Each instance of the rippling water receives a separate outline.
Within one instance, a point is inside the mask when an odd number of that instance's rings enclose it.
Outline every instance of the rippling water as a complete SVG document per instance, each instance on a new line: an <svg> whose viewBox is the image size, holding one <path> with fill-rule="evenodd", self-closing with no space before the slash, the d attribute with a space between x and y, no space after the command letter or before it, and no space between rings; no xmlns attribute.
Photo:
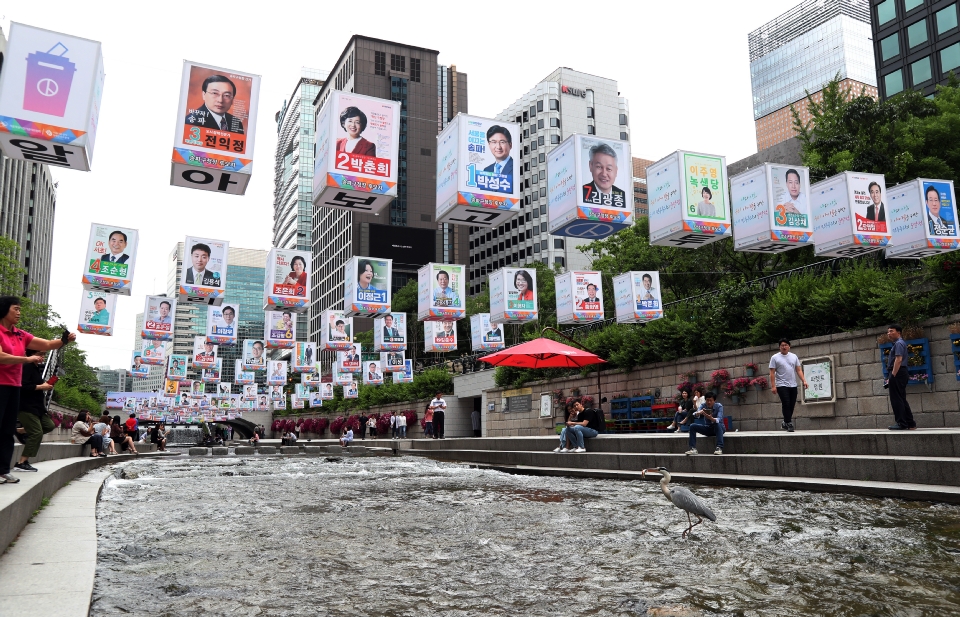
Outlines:
<svg viewBox="0 0 960 617"><path fill-rule="evenodd" d="M100 536L97 578L91 615L240 616L350 615L354 616L485 615L527 616L746 615L927 616L960 614L960 508L954 506L798 492L690 486L715 510L719 521L698 526L689 540L681 540L687 517L664 498L656 483L625 482L520 476L407 457L346 459L242 458L162 460L145 459L121 465L122 477L107 481L98 510Z"/></svg>

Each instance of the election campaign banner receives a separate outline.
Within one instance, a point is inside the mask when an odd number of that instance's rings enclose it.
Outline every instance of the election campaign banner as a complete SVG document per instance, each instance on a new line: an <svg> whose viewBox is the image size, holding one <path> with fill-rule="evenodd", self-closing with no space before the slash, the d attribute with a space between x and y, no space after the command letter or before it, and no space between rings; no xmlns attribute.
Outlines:
<svg viewBox="0 0 960 617"><path fill-rule="evenodd" d="M219 383L222 376L222 366L223 358L216 358L212 365L208 368L204 368L201 374L201 378L204 383Z"/></svg>
<svg viewBox="0 0 960 617"><path fill-rule="evenodd" d="M358 213L377 214L397 196L397 190L401 111L399 102L335 90L331 90L316 117L316 133L314 153L313 206L340 209Z"/></svg>
<svg viewBox="0 0 960 617"><path fill-rule="evenodd" d="M431 321L429 322L424 322L424 340L426 352L440 352L455 351L457 348L457 339L456 322L452 321L435 322Z"/></svg>
<svg viewBox="0 0 960 617"><path fill-rule="evenodd" d="M300 373L300 383L308 387L317 387L321 382L319 367L314 366L314 370Z"/></svg>
<svg viewBox="0 0 960 617"><path fill-rule="evenodd" d="M811 213L814 229L814 252L816 256L833 257L852 257L883 249L890 243L891 236L887 223L887 210L885 180L883 174L870 174L846 171L811 186Z"/></svg>
<svg viewBox="0 0 960 617"><path fill-rule="evenodd" d="M136 411L139 400L141 407L151 398L157 397L155 392L136 392L108 391L106 394L106 409L113 410L120 410L125 409L131 412Z"/></svg>
<svg viewBox="0 0 960 617"><path fill-rule="evenodd" d="M679 150L646 168L649 214L650 244L686 248L697 248L731 235L731 221L728 195L725 157Z"/></svg>
<svg viewBox="0 0 960 617"><path fill-rule="evenodd" d="M167 395L174 395L178 394L179 390L179 380L166 378L164 381L164 393Z"/></svg>
<svg viewBox="0 0 960 617"><path fill-rule="evenodd" d="M215 364L217 357L217 346L211 342L204 336L195 336L194 340L192 356L192 364L194 368L202 369L207 368L212 368Z"/></svg>
<svg viewBox="0 0 960 617"><path fill-rule="evenodd" d="M334 387L332 383L324 383L319 385L319 392L322 400L332 400L334 397Z"/></svg>
<svg viewBox="0 0 960 617"><path fill-rule="evenodd" d="M179 289L179 298L183 301L215 305L219 305L223 302L226 286L226 272L229 242L188 236L184 240L184 252L182 258L182 268Z"/></svg>
<svg viewBox="0 0 960 617"><path fill-rule="evenodd" d="M78 332L107 336L112 336L114 323L117 295L103 291L97 291L84 289L82 293L81 307L78 325Z"/></svg>
<svg viewBox="0 0 960 617"><path fill-rule="evenodd" d="M617 323L642 323L663 317L664 311L659 282L659 273L655 271L632 271L615 276L613 280Z"/></svg>
<svg viewBox="0 0 960 617"><path fill-rule="evenodd" d="M380 352L381 364L384 372L391 372L401 370L406 359L404 352Z"/></svg>
<svg viewBox="0 0 960 617"><path fill-rule="evenodd" d="M309 281L311 262L310 251L291 250L274 248L269 252L265 269L264 292L264 310L288 310L294 313L303 313L309 309Z"/></svg>
<svg viewBox="0 0 960 617"><path fill-rule="evenodd" d="M478 351L497 350L505 348L505 339L503 329L501 325L491 321L489 313L479 313L471 316L471 348L474 352Z"/></svg>
<svg viewBox="0 0 960 617"><path fill-rule="evenodd" d="M320 349L326 351L346 350L351 347L353 339L353 318L345 315L343 311L326 310L321 313L321 334Z"/></svg>
<svg viewBox="0 0 960 617"><path fill-rule="evenodd" d="M242 359L235 360L234 383L238 385L247 385L255 382L255 373L252 371L248 371L244 369L244 364Z"/></svg>
<svg viewBox="0 0 960 617"><path fill-rule="evenodd" d="M537 320L536 270L532 268L502 268L489 274L488 278L490 302L490 315L492 320L497 323L522 323Z"/></svg>
<svg viewBox="0 0 960 617"><path fill-rule="evenodd" d="M418 270L418 321L436 321L459 320L466 316L465 304L466 295L465 291L466 269L463 265L429 263Z"/></svg>
<svg viewBox="0 0 960 617"><path fill-rule="evenodd" d="M558 323L563 324L586 323L604 319L601 273L597 271L570 271L555 277L555 291Z"/></svg>
<svg viewBox="0 0 960 617"><path fill-rule="evenodd" d="M336 352L336 360L337 364L336 369L342 373L361 373L362 344L354 343L348 350Z"/></svg>
<svg viewBox="0 0 960 617"><path fill-rule="evenodd" d="M242 362L240 370L247 371L261 371L266 369L265 343L260 339L244 339L242 342L242 354L241 356Z"/></svg>
<svg viewBox="0 0 960 617"><path fill-rule="evenodd" d="M252 168L260 82L258 75L206 65L185 60L183 64L175 135L171 163L171 185L230 194L244 194L252 172Z"/></svg>
<svg viewBox="0 0 960 617"><path fill-rule="evenodd" d="M267 385L281 385L286 383L288 370L288 361L271 361L273 360L267 362Z"/></svg>
<svg viewBox="0 0 960 617"><path fill-rule="evenodd" d="M314 371L319 357L316 343L310 342L296 342L291 360L293 371L301 373Z"/></svg>
<svg viewBox="0 0 960 617"><path fill-rule="evenodd" d="M239 304L223 304L218 306L208 306L207 313L207 331L206 336L207 340L218 345L236 345L239 331L239 322L238 318Z"/></svg>
<svg viewBox="0 0 960 617"><path fill-rule="evenodd" d="M337 364L334 364L334 371L333 382L335 385L346 386L353 383L354 377L353 373L340 372L337 368Z"/></svg>
<svg viewBox="0 0 960 617"><path fill-rule="evenodd" d="M141 379L149 377L150 366L142 362L142 351L133 351L131 358L131 367L130 372L132 377Z"/></svg>
<svg viewBox="0 0 960 617"><path fill-rule="evenodd" d="M110 292L129 296L131 292L132 282L137 254L138 240L138 230L129 228L103 224L92 223L81 283L87 289Z"/></svg>
<svg viewBox="0 0 960 617"><path fill-rule="evenodd" d="M589 239L602 239L634 223L634 213L631 151L629 142L586 135L573 134L548 154L546 176L548 201L549 227L550 234Z"/></svg>
<svg viewBox="0 0 960 617"><path fill-rule="evenodd" d="M890 211L886 217L890 224L891 240L886 249L886 257L918 259L960 249L960 240L958 236L958 218L953 181L919 178L887 189Z"/></svg>
<svg viewBox="0 0 960 617"><path fill-rule="evenodd" d="M402 351L406 350L407 324L406 313L401 313L393 312L374 319L374 351L380 352L385 351Z"/></svg>
<svg viewBox="0 0 960 617"><path fill-rule="evenodd" d="M788 166L765 163L730 179L730 193L735 250L744 252L777 253L811 244L813 228L809 205L809 169L801 166Z"/></svg>
<svg viewBox="0 0 960 617"><path fill-rule="evenodd" d="M350 383L344 385L343 390L343 398L348 399L354 399L358 398L358 388L356 382L351 381Z"/></svg>
<svg viewBox="0 0 960 617"><path fill-rule="evenodd" d="M168 359L168 362L166 375L167 379L177 381L185 381L187 378L187 371L189 363L189 356L182 354L171 354Z"/></svg>
<svg viewBox="0 0 960 617"><path fill-rule="evenodd" d="M390 312L392 275L391 277L392 260L366 257L353 257L345 264L344 295L344 311L347 316L371 317L384 313Z"/></svg>
<svg viewBox="0 0 960 617"><path fill-rule="evenodd" d="M174 321L177 299L160 296L146 296L144 307L144 323L141 333L141 338L146 340L161 341L172 341L174 337Z"/></svg>
<svg viewBox="0 0 960 617"><path fill-rule="evenodd" d="M0 149L10 158L86 171L91 170L105 77L102 49L99 42L18 23L11 22L0 81Z"/></svg>
<svg viewBox="0 0 960 617"><path fill-rule="evenodd" d="M275 311L265 311L264 338L268 348L273 349L293 349L295 342L296 335L295 331L296 327L296 321L291 311L287 309Z"/></svg>
<svg viewBox="0 0 960 617"><path fill-rule="evenodd" d="M383 371L380 361L363 361L363 383L366 385L383 385Z"/></svg>
<svg viewBox="0 0 960 617"><path fill-rule="evenodd" d="M514 217L520 208L522 182L520 128L517 124L472 116L460 112L437 137L437 158L436 221L462 225L486 227L496 226Z"/></svg>
<svg viewBox="0 0 960 617"><path fill-rule="evenodd" d="M392 377L394 383L413 383L414 379L413 370L413 359L406 359L403 366L403 370L393 372Z"/></svg>
<svg viewBox="0 0 960 617"><path fill-rule="evenodd" d="M166 358L167 344L160 341L148 340L144 340L142 350L142 363L157 366L164 366L166 362Z"/></svg>

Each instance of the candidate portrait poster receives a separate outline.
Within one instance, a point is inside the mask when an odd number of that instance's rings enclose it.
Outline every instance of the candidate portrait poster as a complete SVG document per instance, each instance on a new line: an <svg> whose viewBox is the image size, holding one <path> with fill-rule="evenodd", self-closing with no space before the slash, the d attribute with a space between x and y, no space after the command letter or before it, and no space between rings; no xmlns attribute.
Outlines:
<svg viewBox="0 0 960 617"><path fill-rule="evenodd" d="M688 153L684 153L683 157L685 166L682 175L685 180L686 216L692 219L700 219L722 221L729 221L728 197L725 176L725 157Z"/></svg>
<svg viewBox="0 0 960 617"><path fill-rule="evenodd" d="M334 105L331 125L334 130L327 145L329 149L330 172L362 177L371 180L376 184L396 179L396 160L398 152L399 126L396 116L397 109L391 101L339 91L336 98L330 100Z"/></svg>
<svg viewBox="0 0 960 617"><path fill-rule="evenodd" d="M503 349L505 340L503 328L501 324L491 321L489 313L480 313L470 316L471 336L471 345L472 351L481 351Z"/></svg>
<svg viewBox="0 0 960 617"><path fill-rule="evenodd" d="M404 363L402 371L395 371L392 376L394 383L413 383L414 378L413 371L413 359L406 359Z"/></svg>
<svg viewBox="0 0 960 617"><path fill-rule="evenodd" d="M252 157L260 79L257 75L185 61L183 68L179 111L182 120L179 124L178 138L175 149L195 150L248 159ZM212 162L200 167L212 165L219 168Z"/></svg>
<svg viewBox="0 0 960 617"><path fill-rule="evenodd" d="M324 383L320 385L319 390L322 400L332 400L334 397L334 387L332 383Z"/></svg>
<svg viewBox="0 0 960 617"><path fill-rule="evenodd" d="M309 251L303 251L273 248L269 253L265 270L264 299L264 310L288 308L297 312L303 312L307 309L311 258Z"/></svg>
<svg viewBox="0 0 960 617"><path fill-rule="evenodd" d="M315 370L315 364L319 356L316 343L310 342L297 342L294 347L294 351L292 357L292 365L294 372L310 372Z"/></svg>
<svg viewBox="0 0 960 617"><path fill-rule="evenodd" d="M147 378L149 375L150 366L142 362L142 351L133 351L131 358L131 365L130 372L133 377L140 379Z"/></svg>
<svg viewBox="0 0 960 617"><path fill-rule="evenodd" d="M141 333L141 338L160 341L172 341L174 336L174 321L177 301L173 298L168 298L164 296L146 296L144 307L144 323Z"/></svg>
<svg viewBox="0 0 960 617"><path fill-rule="evenodd" d="M589 208L612 208L626 211L634 209L633 200L632 161L628 142L617 140L580 136L578 143L580 150L580 175L579 206Z"/></svg>
<svg viewBox="0 0 960 617"><path fill-rule="evenodd" d="M463 265L429 263L418 270L418 319L423 321L446 320L456 320L465 317L465 269Z"/></svg>
<svg viewBox="0 0 960 617"><path fill-rule="evenodd" d="M204 336L195 336L192 355L192 363L195 368L209 368L213 367L217 358L217 346L211 342Z"/></svg>
<svg viewBox="0 0 960 617"><path fill-rule="evenodd" d="M150 340L144 340L142 350L141 349L143 363L155 366L161 366L165 365L167 346L165 342Z"/></svg>
<svg viewBox="0 0 960 617"><path fill-rule="evenodd" d="M353 257L345 264L344 295L345 314L352 316L372 316L385 313L390 311L392 260L367 257Z"/></svg>
<svg viewBox="0 0 960 617"><path fill-rule="evenodd" d="M343 350L347 349L352 345L353 323L353 318L345 315L343 311L325 310L321 314L321 335L320 348L323 350Z"/></svg>
<svg viewBox="0 0 960 617"><path fill-rule="evenodd" d="M393 312L374 319L374 351L402 351L406 349L407 327L406 313Z"/></svg>
<svg viewBox="0 0 960 617"><path fill-rule="evenodd" d="M923 191L923 203L926 218L925 222L929 236L944 238L958 238L958 219L953 186L952 182L932 180L925 180L922 185Z"/></svg>
<svg viewBox="0 0 960 617"><path fill-rule="evenodd" d="M311 371L312 372L306 372L300 373L300 382L303 386L310 387L314 387L318 386L321 382L321 376L319 371L315 372Z"/></svg>
<svg viewBox="0 0 960 617"><path fill-rule="evenodd" d="M216 383L220 382L222 375L222 358L216 358L211 367L203 369L201 374L201 378L204 383Z"/></svg>
<svg viewBox="0 0 960 617"><path fill-rule="evenodd" d="M182 267L179 292L181 299L193 302L217 303L222 301L226 286L226 271L229 242L200 237L186 236L184 243L184 252L182 258Z"/></svg>
<svg viewBox="0 0 960 617"><path fill-rule="evenodd" d="M847 174L850 204L855 218L855 227L856 233L865 233L888 234L887 218L890 213L887 210L885 180L883 175L873 174Z"/></svg>
<svg viewBox="0 0 960 617"><path fill-rule="evenodd" d="M781 229L785 231L798 230L808 231L812 229L809 199L810 189L808 167L794 166L770 165L770 187L773 198L772 206L773 226L775 230Z"/></svg>
<svg viewBox="0 0 960 617"><path fill-rule="evenodd" d="M265 311L264 338L268 348L273 349L290 349L294 348L296 333L296 320L291 311L287 309L282 310L270 311Z"/></svg>
<svg viewBox="0 0 960 617"><path fill-rule="evenodd" d="M138 230L108 224L92 223L82 281L83 286L93 289L107 290L125 295L130 295L138 244Z"/></svg>
<svg viewBox="0 0 960 617"><path fill-rule="evenodd" d="M503 270L504 276L504 292L507 311L537 311L536 290L536 271L532 269L514 269L508 268Z"/></svg>
<svg viewBox="0 0 960 617"><path fill-rule="evenodd" d="M219 306L208 306L207 313L207 340L218 345L235 345L237 341L239 326L238 316L239 312L239 304L223 304Z"/></svg>
<svg viewBox="0 0 960 617"><path fill-rule="evenodd" d="M430 352L443 352L456 350L457 346L457 341L456 322L452 321L445 321L441 322L424 322L425 351Z"/></svg>
<svg viewBox="0 0 960 617"><path fill-rule="evenodd" d="M383 352L380 354L382 367L385 372L394 372L402 369L406 360L404 352L390 351L392 352Z"/></svg>
<svg viewBox="0 0 960 617"><path fill-rule="evenodd" d="M362 345L358 343L354 343L347 351L338 351L336 357L338 370L342 373L357 373L361 372L361 363Z"/></svg>
<svg viewBox="0 0 960 617"><path fill-rule="evenodd" d="M112 336L114 323L117 295L107 292L84 289L81 298L81 308L78 323L78 331L84 333L105 336Z"/></svg>
<svg viewBox="0 0 960 617"><path fill-rule="evenodd" d="M285 384L287 379L288 365L287 361L267 361L267 385L281 385Z"/></svg>
<svg viewBox="0 0 960 617"><path fill-rule="evenodd" d="M183 381L187 379L187 373L189 358L189 356L182 354L173 354L169 356L167 368L167 379L172 380Z"/></svg>
<svg viewBox="0 0 960 617"><path fill-rule="evenodd" d="M343 397L346 399L354 399L358 398L358 388L356 382L351 381L343 387Z"/></svg>
<svg viewBox="0 0 960 617"><path fill-rule="evenodd" d="M363 383L367 385L381 385L383 382L383 372L380 361L365 361L362 363Z"/></svg>
<svg viewBox="0 0 960 617"><path fill-rule="evenodd" d="M265 370L266 366L265 345L264 341L260 339L244 339L242 343L242 370L247 371L258 371Z"/></svg>

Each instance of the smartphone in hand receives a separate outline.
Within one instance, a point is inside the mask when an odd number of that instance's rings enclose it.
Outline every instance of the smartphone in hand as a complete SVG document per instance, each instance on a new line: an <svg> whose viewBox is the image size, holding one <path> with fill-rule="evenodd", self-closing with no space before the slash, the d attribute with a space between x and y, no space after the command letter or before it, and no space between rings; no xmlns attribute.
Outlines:
<svg viewBox="0 0 960 617"><path fill-rule="evenodd" d="M55 375L48 379L46 383L47 383L52 386L56 384L59 379L59 376Z"/></svg>

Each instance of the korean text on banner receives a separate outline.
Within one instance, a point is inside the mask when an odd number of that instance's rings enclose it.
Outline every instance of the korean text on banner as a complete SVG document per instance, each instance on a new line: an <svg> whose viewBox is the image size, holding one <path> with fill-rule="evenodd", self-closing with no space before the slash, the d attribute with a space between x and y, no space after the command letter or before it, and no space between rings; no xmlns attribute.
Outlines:
<svg viewBox="0 0 960 617"><path fill-rule="evenodd" d="M659 282L659 273L655 271L630 271L617 276L613 278L615 299L616 317L618 323L642 323L663 317L664 311Z"/></svg>
<svg viewBox="0 0 960 617"><path fill-rule="evenodd" d="M320 349L327 351L347 350L351 347L353 340L353 317L347 317L343 311L326 310L321 313L321 334Z"/></svg>
<svg viewBox="0 0 960 617"><path fill-rule="evenodd" d="M735 251L777 253L810 244L813 240L813 229L809 198L810 194L809 171L807 167L775 165L767 163L731 178L731 203Z"/></svg>
<svg viewBox="0 0 960 617"><path fill-rule="evenodd" d="M380 352L385 351L402 351L406 350L407 321L405 313L387 313L382 316L374 319L374 351Z"/></svg>
<svg viewBox="0 0 960 617"><path fill-rule="evenodd" d="M186 236L184 243L184 252L182 258L182 268L179 289L179 297L181 301L214 305L219 305L223 302L226 286L226 277L229 242L190 236Z"/></svg>
<svg viewBox="0 0 960 617"><path fill-rule="evenodd" d="M265 269L264 292L264 310L288 310L294 313L305 313L309 306L309 280L311 265L311 256L309 251L290 250L273 248L269 253Z"/></svg>
<svg viewBox="0 0 960 617"><path fill-rule="evenodd" d="M392 260L367 257L351 257L344 266L345 273L344 284L344 313L348 316L371 317L390 312L392 275Z"/></svg>
<svg viewBox="0 0 960 617"><path fill-rule="evenodd" d="M810 203L814 229L814 251L816 256L835 257L854 257L867 253L884 249L890 242L891 235L887 223L888 209L884 176L879 174L868 174L847 171L812 185Z"/></svg>
<svg viewBox="0 0 960 617"><path fill-rule="evenodd" d="M603 320L604 316L601 277L601 273L597 271L571 271L558 275L555 279L555 288L558 323L564 324L581 323Z"/></svg>
<svg viewBox="0 0 960 617"><path fill-rule="evenodd" d="M725 157L682 151L678 151L646 168L647 176L649 208L650 244L686 248L696 248L732 235Z"/></svg>
<svg viewBox="0 0 960 617"><path fill-rule="evenodd" d="M208 341L218 345L235 345L238 339L239 327L239 304L223 304L219 306L207 306L207 329L206 336Z"/></svg>
<svg viewBox="0 0 960 617"><path fill-rule="evenodd" d="M891 240L886 249L886 257L891 258L905 258L918 259L960 249L960 239L958 235L958 219L953 181L919 178L890 188L887 192L890 210L887 216L890 226Z"/></svg>
<svg viewBox="0 0 960 617"><path fill-rule="evenodd" d="M177 299L161 296L146 296L144 310L144 323L141 333L141 338L148 340L163 341L172 341L174 337L174 327L173 322L176 310Z"/></svg>
<svg viewBox="0 0 960 617"><path fill-rule="evenodd" d="M84 288L126 295L130 295L137 253L138 239L138 230L104 224L92 223L87 251L84 261L82 281Z"/></svg>
<svg viewBox="0 0 960 617"><path fill-rule="evenodd" d="M501 325L491 321L489 313L473 314L470 319L471 323L471 341L472 351L482 351L503 349L505 345L504 331Z"/></svg>
<svg viewBox="0 0 960 617"><path fill-rule="evenodd" d="M462 265L429 263L418 270L418 319L422 321L441 321L462 319L465 315L465 290L466 268Z"/></svg>
<svg viewBox="0 0 960 617"><path fill-rule="evenodd" d="M491 318L495 323L523 323L536 320L538 315L536 289L536 270L531 268L504 268L489 274Z"/></svg>
<svg viewBox="0 0 960 617"><path fill-rule="evenodd" d="M80 314L78 324L78 332L107 336L112 336L114 323L117 295L101 291L96 291L84 289L82 294Z"/></svg>

